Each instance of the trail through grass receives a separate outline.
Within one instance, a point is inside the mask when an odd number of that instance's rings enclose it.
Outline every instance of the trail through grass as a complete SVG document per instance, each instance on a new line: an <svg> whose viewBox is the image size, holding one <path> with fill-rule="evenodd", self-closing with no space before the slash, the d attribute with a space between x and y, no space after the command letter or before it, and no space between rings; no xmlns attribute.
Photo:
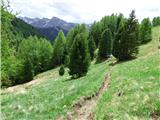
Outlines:
<svg viewBox="0 0 160 120"><path fill-rule="evenodd" d="M115 65L112 71L111 79L110 80L109 85L110 85L108 89L105 93L102 98L99 102L95 110L95 120L129 120L139 120L160 119L160 58L158 50L159 41L160 37L160 27L157 27L153 29L153 41L147 44L140 47L140 52L138 56L139 58L134 60Z"/></svg>
<svg viewBox="0 0 160 120"><path fill-rule="evenodd" d="M59 116L62 115L66 116L65 115L69 109L71 109L72 105L76 103L82 96L89 96L93 94L98 90L102 83L105 75L108 69L108 64L110 63L106 61L106 62L91 65L90 69L87 75L78 79L72 80L71 80L69 75L67 73L62 77L55 75L58 77L49 78L42 82L36 85L25 87L25 92L19 92L21 93L13 92L3 92L2 90L2 96L1 105L2 110L3 118L7 120L38 120L55 119ZM58 70L59 69L51 71L54 72L52 73L50 71L42 74L37 77L40 78L50 74L57 74Z"/></svg>

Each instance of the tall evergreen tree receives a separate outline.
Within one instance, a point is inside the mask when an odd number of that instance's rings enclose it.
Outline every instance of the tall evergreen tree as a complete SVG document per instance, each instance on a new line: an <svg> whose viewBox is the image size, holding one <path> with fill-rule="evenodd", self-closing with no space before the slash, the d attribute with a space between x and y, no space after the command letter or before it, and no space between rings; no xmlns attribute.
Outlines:
<svg viewBox="0 0 160 120"><path fill-rule="evenodd" d="M66 40L66 45L67 53L69 53L71 47L74 39L73 36L74 38L74 29L72 29L67 33Z"/></svg>
<svg viewBox="0 0 160 120"><path fill-rule="evenodd" d="M159 26L160 24L160 17L154 17L152 21L153 26Z"/></svg>
<svg viewBox="0 0 160 120"><path fill-rule="evenodd" d="M112 34L111 33L113 39L115 34L116 29L116 25L118 17L118 16L113 14L110 16L105 16L100 20L102 21L100 21L102 25L101 30L102 32L108 28L109 28Z"/></svg>
<svg viewBox="0 0 160 120"><path fill-rule="evenodd" d="M117 21L116 26L115 36L113 42L113 48L112 52L113 56L117 57L118 58L119 58L121 54L120 55L121 45L120 47L121 43L121 38L124 24L125 20L126 19L124 19L122 14L121 13L118 17Z"/></svg>
<svg viewBox="0 0 160 120"><path fill-rule="evenodd" d="M110 29L105 29L107 30L104 30L101 36L101 40L100 41L98 55L98 59L104 59L110 57L112 50L112 36L111 38L112 34Z"/></svg>
<svg viewBox="0 0 160 120"><path fill-rule="evenodd" d="M62 30L58 33L58 35L55 40L53 46L53 66L56 66L64 63L65 57L65 51L66 53L65 49L66 45L65 47L66 41L66 40Z"/></svg>
<svg viewBox="0 0 160 120"><path fill-rule="evenodd" d="M149 18L146 18L142 20L140 27L140 40L141 44L144 44L150 41L151 41L152 37L152 26L150 21Z"/></svg>
<svg viewBox="0 0 160 120"><path fill-rule="evenodd" d="M102 36L100 36L102 32L101 29L102 25L101 27L101 22L94 22L91 27L90 32L90 36L92 36L96 45L97 49L98 48L101 37Z"/></svg>
<svg viewBox="0 0 160 120"><path fill-rule="evenodd" d="M86 33L87 35L87 31L85 25L86 24L80 24L82 25L78 25L76 26L68 32L66 39L66 44L67 52L69 55L70 50L75 38L78 33Z"/></svg>
<svg viewBox="0 0 160 120"><path fill-rule="evenodd" d="M91 60L95 59L94 58L94 53L96 49L96 46L94 41L93 36L90 36L88 42L88 46L90 54Z"/></svg>
<svg viewBox="0 0 160 120"><path fill-rule="evenodd" d="M131 13L129 18L122 24L117 33L116 36L114 43L114 47L113 54L117 59L121 61L122 60L127 60L132 58L135 57L138 52L139 41L138 37L139 39L139 34L138 21L135 16L135 12L134 9Z"/></svg>
<svg viewBox="0 0 160 120"><path fill-rule="evenodd" d="M76 78L84 75L88 72L88 68L90 64L90 58L89 54L88 47L87 37L85 33L78 33L75 38L71 48L70 55L70 61L68 67L70 71L69 72L70 76L71 74L73 78Z"/></svg>

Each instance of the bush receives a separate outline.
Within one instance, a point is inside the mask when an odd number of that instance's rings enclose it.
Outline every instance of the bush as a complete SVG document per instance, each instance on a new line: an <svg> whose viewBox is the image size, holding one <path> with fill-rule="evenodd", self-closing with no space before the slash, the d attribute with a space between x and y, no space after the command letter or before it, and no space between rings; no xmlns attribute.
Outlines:
<svg viewBox="0 0 160 120"><path fill-rule="evenodd" d="M62 76L64 75L65 71L64 66L61 66L59 70L59 75Z"/></svg>
<svg viewBox="0 0 160 120"><path fill-rule="evenodd" d="M9 86L16 85L16 84L18 80L22 80L23 76L23 65L21 61L17 58L14 56L3 57L5 56L2 57L1 70L1 85L4 86L8 87Z"/></svg>

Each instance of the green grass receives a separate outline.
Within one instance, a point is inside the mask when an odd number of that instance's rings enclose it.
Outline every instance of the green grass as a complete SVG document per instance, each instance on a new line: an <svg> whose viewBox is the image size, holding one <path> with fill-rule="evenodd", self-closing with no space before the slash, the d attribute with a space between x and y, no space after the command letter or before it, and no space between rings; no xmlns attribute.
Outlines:
<svg viewBox="0 0 160 120"><path fill-rule="evenodd" d="M107 91L106 91L98 103L97 107L95 109L95 120L147 120L151 119L151 114L154 113L159 113L160 115L160 77L159 79L160 73L160 59L158 51L158 47L160 35L160 27L157 27L153 29L153 40L149 43L140 47L140 52L138 56L139 58L134 60L115 65L113 68L111 78L109 82L109 87ZM121 93L121 96L117 95Z"/></svg>
<svg viewBox="0 0 160 120"><path fill-rule="evenodd" d="M44 78L45 80L39 84L30 86L25 89L26 92L14 93L8 93L2 92L1 101L1 106L3 117L4 119L9 120L41 120L56 119L58 116L67 114L66 113L68 109L69 110L74 103L80 99L80 97L85 96L89 96L95 93L98 89L102 83L109 66L107 61L99 64L92 64L89 71L86 76L74 80L70 80L70 76L66 73L62 78L58 74L58 68L41 74L35 77L38 78L42 79ZM46 77L49 76L48 80L44 77Z"/></svg>

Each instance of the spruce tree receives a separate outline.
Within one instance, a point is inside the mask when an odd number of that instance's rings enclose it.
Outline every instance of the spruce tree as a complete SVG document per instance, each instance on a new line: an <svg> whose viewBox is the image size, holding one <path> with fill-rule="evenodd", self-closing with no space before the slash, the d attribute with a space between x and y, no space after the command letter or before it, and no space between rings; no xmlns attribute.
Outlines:
<svg viewBox="0 0 160 120"><path fill-rule="evenodd" d="M78 33L86 33L87 35L87 31L85 25L86 24L81 24L74 27L74 28L69 31L66 38L66 42L67 54L69 54L70 50L75 38Z"/></svg>
<svg viewBox="0 0 160 120"><path fill-rule="evenodd" d="M160 17L154 17L152 21L152 25L155 26L159 26L160 24Z"/></svg>
<svg viewBox="0 0 160 120"><path fill-rule="evenodd" d="M136 18L135 17L135 12L134 9L131 13L129 18L122 23L116 35L116 37L114 41L114 47L113 54L117 59L121 61L130 59L134 57L135 57L138 52L139 41L138 37L139 39L139 35L138 32L139 34L138 22Z"/></svg>
<svg viewBox="0 0 160 120"><path fill-rule="evenodd" d="M125 20L126 19L124 19L122 14L121 13L118 17L117 21L116 26L115 36L113 42L113 48L112 52L113 56L116 56L114 57L119 58L121 54L120 53L121 45L120 47L121 43L121 38L124 24Z"/></svg>
<svg viewBox="0 0 160 120"><path fill-rule="evenodd" d="M152 37L152 26L150 21L149 18L146 18L142 20L140 27L140 43L143 44L147 43L147 42L151 41Z"/></svg>
<svg viewBox="0 0 160 120"><path fill-rule="evenodd" d="M101 37L101 33L102 33L101 29L102 27L101 22L94 22L91 27L90 32L90 36L92 36L94 40L96 47L97 48L98 48Z"/></svg>
<svg viewBox="0 0 160 120"><path fill-rule="evenodd" d="M90 36L88 41L88 45L91 59L92 61L94 58L94 53L96 49L96 46L94 41L93 36Z"/></svg>
<svg viewBox="0 0 160 120"><path fill-rule="evenodd" d="M73 39L74 35L74 29L72 29L67 33L66 40L66 44L67 54L68 54L72 45L74 38Z"/></svg>
<svg viewBox="0 0 160 120"><path fill-rule="evenodd" d="M65 47L66 41L66 40L62 30L58 33L58 35L55 40L53 46L53 62L52 60L53 66L56 66L64 63L65 58L65 54L66 50L65 51L66 47L65 49L66 45Z"/></svg>
<svg viewBox="0 0 160 120"><path fill-rule="evenodd" d="M90 58L89 54L88 47L87 37L85 33L78 33L75 38L71 48L70 55L70 61L68 66L69 70L69 74L72 75L73 79L74 78L80 77L84 75L88 72L88 68L90 64Z"/></svg>
<svg viewBox="0 0 160 120"><path fill-rule="evenodd" d="M111 38L112 35L110 29L105 29L107 30L104 30L101 36L101 39L99 45L98 58L99 60L104 59L110 57L112 50L112 36Z"/></svg>

